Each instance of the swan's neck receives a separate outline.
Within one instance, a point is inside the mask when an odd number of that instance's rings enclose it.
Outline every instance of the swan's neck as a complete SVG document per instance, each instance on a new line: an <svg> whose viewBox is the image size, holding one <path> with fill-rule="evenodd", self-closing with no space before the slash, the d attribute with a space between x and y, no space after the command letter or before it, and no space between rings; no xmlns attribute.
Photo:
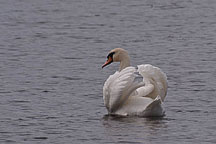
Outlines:
<svg viewBox="0 0 216 144"><path fill-rule="evenodd" d="M130 66L130 60L129 56L125 56L120 62L120 64L119 71L123 70L125 68Z"/></svg>

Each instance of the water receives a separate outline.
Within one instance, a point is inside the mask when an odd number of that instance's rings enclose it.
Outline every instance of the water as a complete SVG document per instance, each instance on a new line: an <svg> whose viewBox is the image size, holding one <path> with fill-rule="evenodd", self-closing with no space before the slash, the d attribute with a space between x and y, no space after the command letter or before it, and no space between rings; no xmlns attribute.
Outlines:
<svg viewBox="0 0 216 144"><path fill-rule="evenodd" d="M0 81L0 143L50 143L55 144L64 143L81 144L112 143L143 143L147 144L162 143L174 144L172 143L194 143L211 144L216 143L216 104L216 26L216 0L166 0L162 1L152 0L112 0L81 0L77 1L73 0L8 0L0 2ZM167 74L169 83L168 94L165 101L166 116L162 118L123 118L106 116L107 112L103 104L102 95L103 84L107 77L118 69L118 64L113 64L102 70L101 65L105 62L108 51L116 47L122 47L129 51L133 65L148 63L159 67Z"/></svg>

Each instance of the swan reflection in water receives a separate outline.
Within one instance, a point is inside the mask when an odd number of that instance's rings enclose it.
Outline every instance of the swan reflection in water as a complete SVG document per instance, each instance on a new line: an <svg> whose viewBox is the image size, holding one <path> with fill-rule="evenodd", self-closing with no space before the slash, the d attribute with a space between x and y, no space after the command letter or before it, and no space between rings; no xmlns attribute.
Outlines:
<svg viewBox="0 0 216 144"><path fill-rule="evenodd" d="M166 124L170 121L168 118L162 117L149 117L145 118L141 117L126 117L120 116L106 115L102 118L102 122L104 129L105 133L110 141L118 143L141 143L150 144L152 139L157 139L160 137L162 137L163 133L167 130L168 132L168 124Z"/></svg>

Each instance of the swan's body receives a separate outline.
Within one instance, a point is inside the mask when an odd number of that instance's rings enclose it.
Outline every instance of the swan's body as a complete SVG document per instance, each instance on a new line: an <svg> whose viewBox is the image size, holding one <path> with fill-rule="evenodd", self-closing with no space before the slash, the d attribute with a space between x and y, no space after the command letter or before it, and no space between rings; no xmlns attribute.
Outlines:
<svg viewBox="0 0 216 144"><path fill-rule="evenodd" d="M111 63L116 61L120 62L120 66L119 70L109 77L106 81L103 88L103 95L104 103L107 109L109 114L112 114L126 116L130 115L141 116L164 116L164 111L162 107L162 104L165 98L167 91L167 79L165 74L158 68L148 64L146 65L139 65L137 69L130 66L130 59L127 52L123 49L119 48L115 48L117 49L112 50L107 57L108 58L107 62L103 66L103 67ZM137 76L137 71L143 78L143 82L136 82L135 79Z"/></svg>

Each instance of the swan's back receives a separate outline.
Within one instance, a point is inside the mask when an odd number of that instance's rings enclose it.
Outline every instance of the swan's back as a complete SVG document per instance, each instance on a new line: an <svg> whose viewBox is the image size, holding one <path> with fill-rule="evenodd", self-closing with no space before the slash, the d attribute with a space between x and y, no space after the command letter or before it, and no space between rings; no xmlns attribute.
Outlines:
<svg viewBox="0 0 216 144"><path fill-rule="evenodd" d="M137 70L134 67L128 67L119 72L118 71L109 77L106 81L103 88L103 93L104 103L109 113L109 114L126 115L152 116L163 116L164 112L161 106L161 104L164 99L166 95L167 88L167 84L166 75L158 68L148 64L146 65L139 65ZM136 74L134 72L138 71L143 77L143 82L139 82L141 83L135 81ZM140 90L143 92L139 95Z"/></svg>

